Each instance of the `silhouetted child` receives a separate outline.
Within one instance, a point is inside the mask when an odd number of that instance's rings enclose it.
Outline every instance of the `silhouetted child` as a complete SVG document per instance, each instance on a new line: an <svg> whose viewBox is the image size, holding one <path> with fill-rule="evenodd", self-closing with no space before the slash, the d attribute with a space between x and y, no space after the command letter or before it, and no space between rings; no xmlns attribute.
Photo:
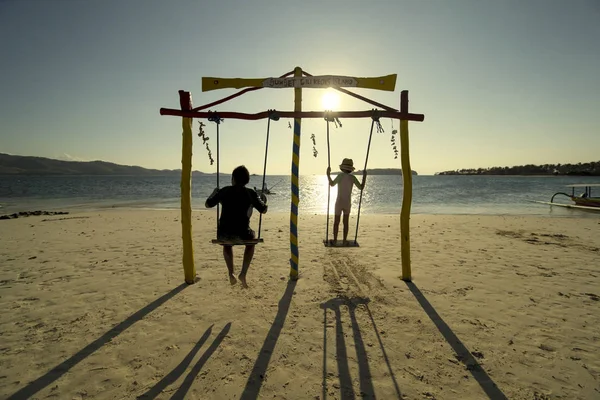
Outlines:
<svg viewBox="0 0 600 400"><path fill-rule="evenodd" d="M233 171L231 185L220 189L216 188L206 201L205 206L210 209L220 203L222 204L222 211L216 237L220 240L248 240L255 239L255 232L250 228L249 224L253 208L257 209L262 214L266 213L268 208L266 195L261 194L260 198L256 191L245 187L249 181L250 175L248 170L244 165L236 167ZM254 254L255 244L246 244L241 272L238 276L243 286L247 288L246 275ZM223 255L227 266L230 282L233 286L237 281L234 275L233 254L232 245L223 244Z"/></svg>
<svg viewBox="0 0 600 400"><path fill-rule="evenodd" d="M342 173L337 175L334 181L330 177L331 167L327 167L327 175L330 186L338 185L337 198L335 204L335 213L333 231L333 243L337 242L341 214L343 213L343 244L346 246L349 227L349 218L351 207L351 196L354 185L363 191L366 181L366 169L363 173L362 184L358 180L351 172L355 170L352 159L345 158L339 167Z"/></svg>

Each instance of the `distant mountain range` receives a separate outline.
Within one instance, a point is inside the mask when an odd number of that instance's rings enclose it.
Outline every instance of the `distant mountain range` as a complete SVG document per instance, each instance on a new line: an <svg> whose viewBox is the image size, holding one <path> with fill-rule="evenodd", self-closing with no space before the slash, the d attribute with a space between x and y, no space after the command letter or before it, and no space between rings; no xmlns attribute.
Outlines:
<svg viewBox="0 0 600 400"><path fill-rule="evenodd" d="M168 170L148 169L137 166L128 166L102 161L92 161L86 162L57 160L48 158L28 156L19 156L0 153L0 175L146 175L179 175L182 170ZM199 171L193 171L194 175L201 174L205 174Z"/></svg>
<svg viewBox="0 0 600 400"><path fill-rule="evenodd" d="M159 175L177 175L181 174L181 169L169 170L148 169L138 166L131 166L123 165L102 161L65 161L41 157L12 155L0 153L0 175L138 175L142 176ZM401 169L368 169L369 175L401 175ZM212 175L199 171L193 171L193 175ZM356 171L356 174L362 174L362 171ZM417 174L414 170L413 175Z"/></svg>

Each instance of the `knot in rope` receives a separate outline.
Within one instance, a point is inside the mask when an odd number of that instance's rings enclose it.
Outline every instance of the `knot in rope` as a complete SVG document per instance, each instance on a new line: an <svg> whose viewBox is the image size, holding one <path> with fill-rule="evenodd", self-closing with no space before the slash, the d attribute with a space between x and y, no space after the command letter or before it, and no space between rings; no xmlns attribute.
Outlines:
<svg viewBox="0 0 600 400"><path fill-rule="evenodd" d="M325 111L325 114L324 119L328 122L335 122L335 119L337 119L333 116L331 111Z"/></svg>
<svg viewBox="0 0 600 400"><path fill-rule="evenodd" d="M217 123L218 124L219 124L224 121L223 119L219 117L219 115L215 112L208 111L210 112L208 113L213 115L208 117L208 121Z"/></svg>
<svg viewBox="0 0 600 400"><path fill-rule="evenodd" d="M334 123L336 128L341 127L342 127L342 124L338 117L333 116L331 111L327 111L326 110L324 119L328 122L332 122Z"/></svg>
<svg viewBox="0 0 600 400"><path fill-rule="evenodd" d="M371 117L377 127L377 133L384 133L384 130L381 124L380 119L380 114L379 110L376 110L374 109Z"/></svg>
<svg viewBox="0 0 600 400"><path fill-rule="evenodd" d="M268 111L268 115L269 119L276 121L278 121L280 118L279 114L276 110L272 109L269 109Z"/></svg>

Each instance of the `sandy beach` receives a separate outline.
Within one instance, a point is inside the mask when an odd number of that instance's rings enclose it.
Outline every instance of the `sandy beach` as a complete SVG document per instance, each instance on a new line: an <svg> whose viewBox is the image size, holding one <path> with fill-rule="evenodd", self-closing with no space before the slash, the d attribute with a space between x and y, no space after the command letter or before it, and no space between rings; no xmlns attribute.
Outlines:
<svg viewBox="0 0 600 400"><path fill-rule="evenodd" d="M264 244L258 246L248 277L249 289L229 285L220 247L210 244L215 230L215 212L193 212L194 251L198 280L193 286L183 283L179 211L119 210L35 216L0 221L0 398L113 399L363 399L600 399L600 218L567 218L413 215L411 219L413 283L400 281L399 215L361 215L360 248L324 248L325 216L300 215L300 280L289 283L289 214L267 214L263 222ZM235 247L236 269L240 269L242 249Z"/></svg>

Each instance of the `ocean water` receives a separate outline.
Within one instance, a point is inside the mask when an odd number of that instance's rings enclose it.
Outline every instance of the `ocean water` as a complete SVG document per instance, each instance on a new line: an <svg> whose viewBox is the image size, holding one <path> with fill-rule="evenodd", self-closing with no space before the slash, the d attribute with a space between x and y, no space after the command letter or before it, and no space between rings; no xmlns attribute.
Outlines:
<svg viewBox="0 0 600 400"><path fill-rule="evenodd" d="M0 215L21 211L78 209L83 210L123 207L162 209L179 209L180 179L176 176L0 176ZM571 191L565 185L576 183L600 183L600 177L591 177L459 176L413 176L413 191L412 214L463 214L572 216L598 218L600 213L596 213L531 203L531 200L549 201L556 191ZM380 176L368 176L361 206L361 214L384 214L400 212L403 186L401 176ZM316 176L300 176L300 213L326 214L327 209L327 177ZM266 183L274 194L269 196L270 211L290 212L290 176L267 176ZM192 208L203 209L205 200L216 186L216 175L206 175L192 178ZM262 187L262 176L253 176L248 187ZM356 188L353 197L353 213L357 209L360 193ZM331 211L335 202L336 188L332 188L330 201ZM221 186L230 182L230 176L224 175L220 176Z"/></svg>

